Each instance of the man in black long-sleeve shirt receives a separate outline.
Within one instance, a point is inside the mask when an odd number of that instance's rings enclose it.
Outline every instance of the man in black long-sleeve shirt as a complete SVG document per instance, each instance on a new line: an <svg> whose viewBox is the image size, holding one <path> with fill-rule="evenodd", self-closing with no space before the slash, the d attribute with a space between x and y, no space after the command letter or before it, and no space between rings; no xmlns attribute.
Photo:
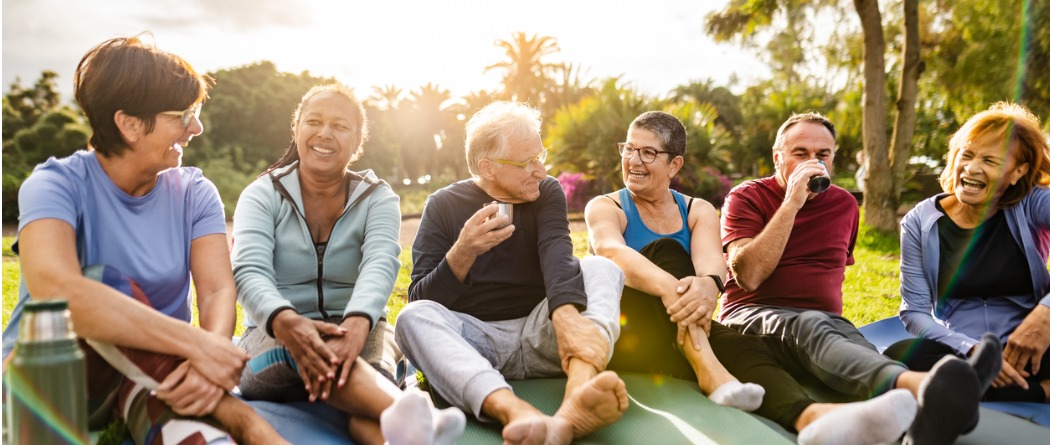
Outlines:
<svg viewBox="0 0 1050 445"><path fill-rule="evenodd" d="M566 443L619 419L628 405L623 380L605 368L619 333L619 301L624 275L611 261L596 256L579 261L572 254L564 193L556 180L546 175L538 111L520 103L497 102L482 109L467 124L467 163L473 177L435 192L427 201L413 248L413 271L408 304L399 315L395 336L405 355L425 373L433 388L452 404L485 419L494 419L504 424L503 439L510 443ZM505 380L563 375L568 377L563 405L554 416L548 416L514 395ZM513 217L498 215L495 201L513 204Z"/></svg>

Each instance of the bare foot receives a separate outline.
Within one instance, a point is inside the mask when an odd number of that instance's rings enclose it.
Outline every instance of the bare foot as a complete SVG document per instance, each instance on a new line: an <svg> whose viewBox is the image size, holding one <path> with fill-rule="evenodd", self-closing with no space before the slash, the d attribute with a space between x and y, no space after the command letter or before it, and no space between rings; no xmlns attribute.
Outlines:
<svg viewBox="0 0 1050 445"><path fill-rule="evenodd" d="M521 418L507 424L502 431L502 436L505 444L516 445L566 445L572 442L572 425L564 419L538 414L537 415Z"/></svg>
<svg viewBox="0 0 1050 445"><path fill-rule="evenodd" d="M565 400L555 416L567 420L572 426L574 437L579 438L620 419L628 406L627 392L623 381L613 371L604 371L576 388Z"/></svg>

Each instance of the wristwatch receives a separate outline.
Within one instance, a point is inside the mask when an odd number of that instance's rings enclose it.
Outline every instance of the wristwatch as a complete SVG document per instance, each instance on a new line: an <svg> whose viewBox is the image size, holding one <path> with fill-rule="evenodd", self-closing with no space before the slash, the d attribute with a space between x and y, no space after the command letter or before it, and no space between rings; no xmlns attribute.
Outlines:
<svg viewBox="0 0 1050 445"><path fill-rule="evenodd" d="M717 275L714 274L706 275L706 276L712 278L718 289L720 294L724 293L725 291L725 287L721 277Z"/></svg>

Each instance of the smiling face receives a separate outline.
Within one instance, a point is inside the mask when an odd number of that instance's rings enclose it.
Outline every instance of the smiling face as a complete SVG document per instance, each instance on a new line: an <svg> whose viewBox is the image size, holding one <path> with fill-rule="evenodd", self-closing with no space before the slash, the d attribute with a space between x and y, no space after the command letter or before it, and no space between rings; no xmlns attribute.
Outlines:
<svg viewBox="0 0 1050 445"><path fill-rule="evenodd" d="M515 203L534 202L540 197L539 183L547 176L546 167L537 161L532 163L531 172L527 172L525 167L497 163L485 158L483 169L491 169L489 174L482 175L482 188L495 199L504 202ZM507 140L506 152L498 158L516 162L525 162L538 156L544 149L539 134L528 134L524 136Z"/></svg>
<svg viewBox="0 0 1050 445"><path fill-rule="evenodd" d="M1018 142L1004 143L1004 134L987 133L956 152L952 194L962 203L976 207L998 206L999 201L1006 189L1017 182L1027 173L1028 164L1018 164L1014 154L1018 148Z"/></svg>
<svg viewBox="0 0 1050 445"><path fill-rule="evenodd" d="M204 129L200 120L196 116L189 120L189 125L184 126L181 117L162 114L158 114L155 119L155 123L151 132L144 134L146 126L144 121L137 128L141 133L129 140L124 136L130 150L127 154L131 155L149 174L156 174L169 169L180 167L184 148L188 145L192 138L202 133Z"/></svg>
<svg viewBox="0 0 1050 445"><path fill-rule="evenodd" d="M300 160L300 169L308 174L342 175L361 143L361 132L355 123L358 121L355 114L357 109L352 101L343 95L333 91L322 91L310 98L302 107L296 127L295 141Z"/></svg>
<svg viewBox="0 0 1050 445"><path fill-rule="evenodd" d="M665 191L670 185L671 180L677 173L681 165L681 156L669 160L670 153L660 153L652 163L642 163L640 152L636 152L629 158L621 158L622 179L626 187L633 193L641 193L647 191ZM645 148L650 148L659 152L666 151L657 134L647 129L632 126L627 133L626 148L639 150Z"/></svg>

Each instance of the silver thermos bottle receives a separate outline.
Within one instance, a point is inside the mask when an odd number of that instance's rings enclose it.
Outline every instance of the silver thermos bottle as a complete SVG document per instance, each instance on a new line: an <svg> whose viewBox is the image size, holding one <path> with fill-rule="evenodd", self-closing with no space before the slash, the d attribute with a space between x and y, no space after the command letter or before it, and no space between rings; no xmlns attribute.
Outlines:
<svg viewBox="0 0 1050 445"><path fill-rule="evenodd" d="M66 300L30 301L24 306L18 339L9 367L4 374L7 397L7 423L12 444L88 444L88 424L85 358L73 329Z"/></svg>

